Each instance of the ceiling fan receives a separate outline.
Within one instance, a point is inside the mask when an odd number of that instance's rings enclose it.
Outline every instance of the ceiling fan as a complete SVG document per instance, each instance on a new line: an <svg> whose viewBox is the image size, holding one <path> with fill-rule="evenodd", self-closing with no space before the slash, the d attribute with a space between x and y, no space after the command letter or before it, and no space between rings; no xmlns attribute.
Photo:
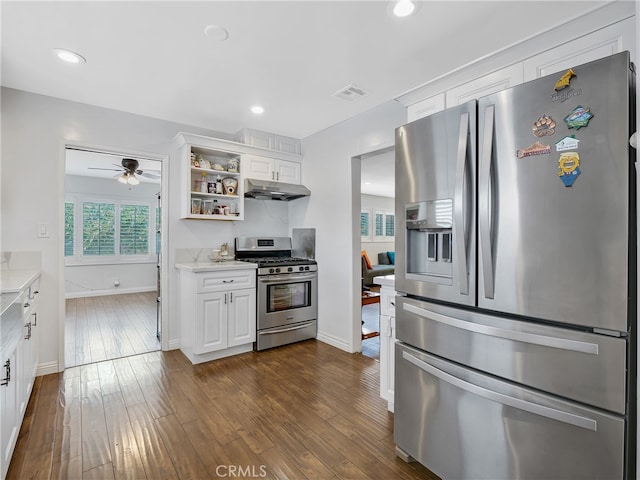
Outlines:
<svg viewBox="0 0 640 480"><path fill-rule="evenodd" d="M87 167L90 169L99 170L105 170L121 172L114 177L118 179L119 182L133 186L138 185L140 182L136 175L153 179L160 179L160 173L150 173L153 172L159 172L158 170L146 171L138 169L139 163L137 160L129 158L122 158L121 165L113 164L116 168Z"/></svg>

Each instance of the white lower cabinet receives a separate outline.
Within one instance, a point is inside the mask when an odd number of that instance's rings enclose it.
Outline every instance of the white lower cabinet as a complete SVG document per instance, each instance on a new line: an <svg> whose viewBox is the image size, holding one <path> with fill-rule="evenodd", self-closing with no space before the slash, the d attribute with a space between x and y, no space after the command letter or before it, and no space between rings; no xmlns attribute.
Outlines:
<svg viewBox="0 0 640 480"><path fill-rule="evenodd" d="M0 464L0 478L4 480L9 466L33 387L37 369L38 359L37 335L38 331L37 311L39 294L39 277L18 296L14 303L15 307L2 314L3 334L2 345L8 349L2 352L0 363L0 448L1 453Z"/></svg>
<svg viewBox="0 0 640 480"><path fill-rule="evenodd" d="M394 412L394 379L395 357L395 297L396 293L391 287L382 286L380 293L380 303L380 396L387 401L389 411Z"/></svg>
<svg viewBox="0 0 640 480"><path fill-rule="evenodd" d="M0 405L1 411L0 422L0 443L2 455L1 473L0 478L5 478L20 428L20 420L18 405L18 383L15 376L16 359L19 348L3 360L0 366Z"/></svg>
<svg viewBox="0 0 640 480"><path fill-rule="evenodd" d="M200 363L252 350L256 335L256 279L255 268L245 269L234 269L230 270L195 272L183 268L180 273L181 291L181 349L193 364Z"/></svg>
<svg viewBox="0 0 640 480"><path fill-rule="evenodd" d="M196 328L193 351L194 354L203 354L249 343L255 342L255 322L256 316L255 312L256 292L254 288L221 292L197 294L195 324Z"/></svg>

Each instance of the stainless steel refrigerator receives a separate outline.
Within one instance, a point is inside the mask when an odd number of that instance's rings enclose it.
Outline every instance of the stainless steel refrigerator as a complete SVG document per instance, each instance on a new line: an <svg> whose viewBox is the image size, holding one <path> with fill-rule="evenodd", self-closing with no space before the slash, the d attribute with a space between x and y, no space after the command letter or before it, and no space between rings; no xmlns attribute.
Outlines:
<svg viewBox="0 0 640 480"><path fill-rule="evenodd" d="M396 240L397 338L395 368L395 439L398 455L416 459L444 479L635 479L636 395L636 258L635 153L628 144L634 121L634 77L628 51L520 85L407 124L396 129Z"/></svg>

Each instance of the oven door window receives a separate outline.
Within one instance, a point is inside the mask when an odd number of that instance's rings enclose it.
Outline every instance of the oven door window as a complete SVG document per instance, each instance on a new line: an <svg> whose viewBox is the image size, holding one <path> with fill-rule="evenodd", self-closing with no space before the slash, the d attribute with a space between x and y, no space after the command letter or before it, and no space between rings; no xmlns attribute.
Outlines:
<svg viewBox="0 0 640 480"><path fill-rule="evenodd" d="M298 308L302 308L311 306L311 281L300 282L281 284L269 285L267 288L267 313L276 312Z"/></svg>

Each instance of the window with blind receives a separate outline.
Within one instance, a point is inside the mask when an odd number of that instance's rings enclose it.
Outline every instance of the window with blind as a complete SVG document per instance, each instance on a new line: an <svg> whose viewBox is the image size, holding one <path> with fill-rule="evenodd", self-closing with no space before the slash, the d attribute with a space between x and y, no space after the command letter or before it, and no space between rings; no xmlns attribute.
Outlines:
<svg viewBox="0 0 640 480"><path fill-rule="evenodd" d="M149 253L149 206L145 205L121 205L120 210L120 229L119 250L121 255L145 255Z"/></svg>
<svg viewBox="0 0 640 480"><path fill-rule="evenodd" d="M115 204L91 202L83 202L82 207L82 224L83 256L110 255L115 255Z"/></svg>
<svg viewBox="0 0 640 480"><path fill-rule="evenodd" d="M103 263L135 261L152 261L160 246L160 209L149 203L126 200L98 200L76 196L65 202L64 247L65 259L67 263Z"/></svg>

